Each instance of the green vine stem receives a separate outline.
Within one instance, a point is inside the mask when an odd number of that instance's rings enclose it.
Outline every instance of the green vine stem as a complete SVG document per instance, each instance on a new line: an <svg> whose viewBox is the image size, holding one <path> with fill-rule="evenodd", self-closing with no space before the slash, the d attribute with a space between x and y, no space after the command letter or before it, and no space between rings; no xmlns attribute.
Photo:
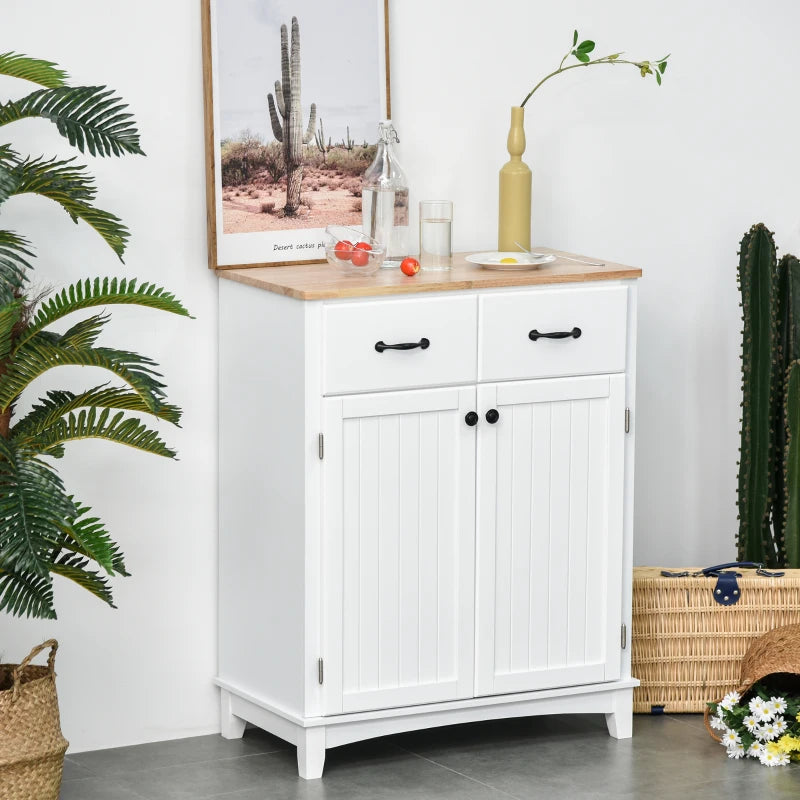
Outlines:
<svg viewBox="0 0 800 800"><path fill-rule="evenodd" d="M643 78L650 74L655 75L657 84L661 85L663 75L666 69L670 54L662 58L651 61L632 61L621 58L622 52L593 59L588 55L595 49L595 42L591 40L585 40L578 44L578 33L575 29L572 46L563 57L558 68L541 79L525 97L520 106L524 107L533 94L549 79L564 72L574 69L602 64L614 65L627 64L637 67ZM579 63L563 66L566 61L571 55L578 59Z"/></svg>

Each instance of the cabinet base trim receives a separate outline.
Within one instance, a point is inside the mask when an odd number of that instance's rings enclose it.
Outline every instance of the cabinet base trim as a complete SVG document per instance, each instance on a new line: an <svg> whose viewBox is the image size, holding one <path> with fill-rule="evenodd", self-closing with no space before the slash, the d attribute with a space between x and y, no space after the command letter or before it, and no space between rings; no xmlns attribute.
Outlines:
<svg viewBox="0 0 800 800"><path fill-rule="evenodd" d="M615 738L630 738L632 725L632 691L640 682L633 678L606 683L508 695L501 695L415 706L321 717L303 718L257 698L219 679L214 682L222 689L222 710L236 719L249 722L295 745L305 745L311 728L321 729L315 740L315 748L319 749L321 741L327 749L358 741L403 732L455 724L506 718L555 714L584 713L604 713L610 734ZM223 731L239 730L227 719L222 719Z"/></svg>

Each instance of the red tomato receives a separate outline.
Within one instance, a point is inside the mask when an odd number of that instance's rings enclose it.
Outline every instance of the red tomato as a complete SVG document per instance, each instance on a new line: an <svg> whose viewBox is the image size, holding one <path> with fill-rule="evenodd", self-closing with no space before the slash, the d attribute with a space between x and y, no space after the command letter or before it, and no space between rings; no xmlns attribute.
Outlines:
<svg viewBox="0 0 800 800"><path fill-rule="evenodd" d="M372 249L371 245L367 242L358 242L354 247L354 249L358 249L362 250L369 251Z"/></svg>
<svg viewBox="0 0 800 800"><path fill-rule="evenodd" d="M353 249L353 246L351 242L347 240L337 241L334 249L337 257L342 260L350 260Z"/></svg>
<svg viewBox="0 0 800 800"><path fill-rule="evenodd" d="M420 269L420 264L418 260L412 257L407 257L401 262L400 269L405 275L412 276L416 275Z"/></svg>
<svg viewBox="0 0 800 800"><path fill-rule="evenodd" d="M369 252L365 249L354 249L351 255L351 259L353 266L358 267L366 266L369 260Z"/></svg>

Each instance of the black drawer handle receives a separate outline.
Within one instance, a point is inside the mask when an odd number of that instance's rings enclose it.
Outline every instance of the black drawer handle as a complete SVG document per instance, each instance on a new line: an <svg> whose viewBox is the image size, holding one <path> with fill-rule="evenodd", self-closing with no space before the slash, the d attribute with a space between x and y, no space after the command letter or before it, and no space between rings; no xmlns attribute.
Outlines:
<svg viewBox="0 0 800 800"><path fill-rule="evenodd" d="M479 419L478 414L474 411L469 411L465 416L465 421L468 426L473 427L476 425Z"/></svg>
<svg viewBox="0 0 800 800"><path fill-rule="evenodd" d="M528 335L530 340L535 341L541 338L554 339L579 338L582 334L581 328L575 327L570 331L542 333L535 329L530 331Z"/></svg>
<svg viewBox="0 0 800 800"><path fill-rule="evenodd" d="M386 344L382 341L378 341L375 345L375 350L380 353L384 352L384 350L410 350L418 348L425 350L430 346L430 341L426 338L422 338L419 342L411 343Z"/></svg>

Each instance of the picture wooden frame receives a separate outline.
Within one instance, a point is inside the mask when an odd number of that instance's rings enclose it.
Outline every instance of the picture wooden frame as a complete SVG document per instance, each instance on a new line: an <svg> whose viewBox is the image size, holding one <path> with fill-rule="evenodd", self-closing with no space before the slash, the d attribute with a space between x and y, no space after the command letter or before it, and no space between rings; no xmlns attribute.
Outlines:
<svg viewBox="0 0 800 800"><path fill-rule="evenodd" d="M324 262L324 224L360 224L360 177L353 171L370 165L378 122L391 116L389 44L389 0L353 0L346 8L317 0L201 0L202 18L208 265L213 270ZM300 63L300 103L302 132L311 139L302 146L302 181L312 174L335 176L328 180L323 178L300 188L300 205L290 205L288 192L281 196L290 179L285 168L279 179L275 162L286 164L285 145L276 139L275 123L280 133L284 109L281 88L264 79L268 69L271 78L286 78L284 52L276 16L286 16L285 46L288 64ZM354 131L335 123L333 132L324 131L321 145L317 128L328 112L338 123L347 118L347 107L337 103L349 80L370 81L365 101L354 108ZM332 95L329 105L316 103L316 125L309 125L312 94L320 92L326 86ZM300 14L311 19L312 47L302 47L302 33L309 24ZM334 172L327 159L334 156L347 171ZM291 61L292 47L296 40L303 60ZM305 72L318 75L306 92ZM353 29L354 19L368 34L359 36ZM230 134L240 120L242 127L237 139ZM299 21L297 41L291 18L296 16ZM343 33L337 36L335 25L340 25ZM313 211L320 197L323 207ZM313 48L313 40L324 46Z"/></svg>

